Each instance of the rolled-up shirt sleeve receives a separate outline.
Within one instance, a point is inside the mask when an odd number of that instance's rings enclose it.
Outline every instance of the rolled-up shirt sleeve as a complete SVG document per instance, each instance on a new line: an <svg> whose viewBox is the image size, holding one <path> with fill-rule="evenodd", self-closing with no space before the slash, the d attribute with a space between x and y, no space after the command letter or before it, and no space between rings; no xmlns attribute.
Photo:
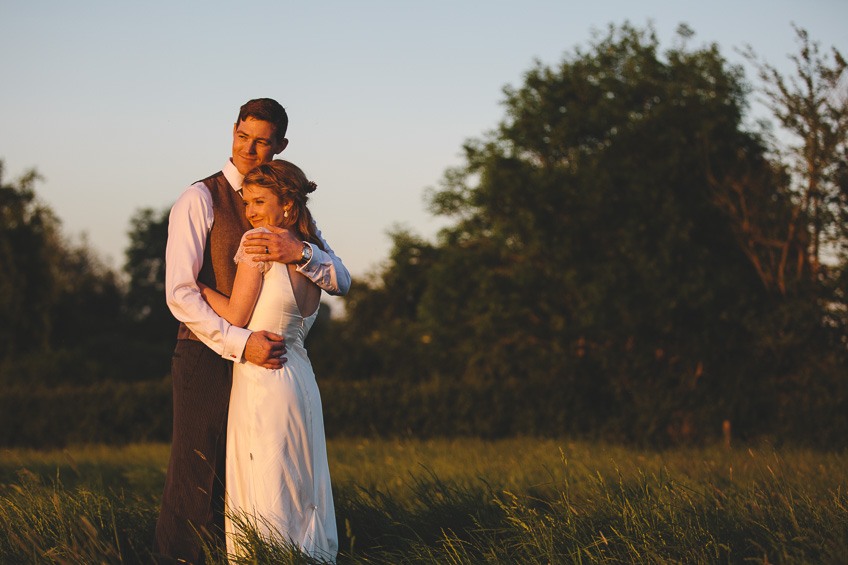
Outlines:
<svg viewBox="0 0 848 565"><path fill-rule="evenodd" d="M205 185L199 182L186 189L171 209L169 217L168 237L166 249L166 300L169 308L177 320L184 323L202 342L224 358L235 361L242 361L244 349L251 332L243 328L233 326L216 314L202 296L196 283L198 274L202 266L207 237L214 220L211 197Z"/></svg>
<svg viewBox="0 0 848 565"><path fill-rule="evenodd" d="M297 267L297 270L306 276L322 289L332 295L343 296L347 294L350 288L351 280L349 272L324 239L319 229L317 235L327 251L322 251L317 245L309 244L313 251L311 259L306 263Z"/></svg>

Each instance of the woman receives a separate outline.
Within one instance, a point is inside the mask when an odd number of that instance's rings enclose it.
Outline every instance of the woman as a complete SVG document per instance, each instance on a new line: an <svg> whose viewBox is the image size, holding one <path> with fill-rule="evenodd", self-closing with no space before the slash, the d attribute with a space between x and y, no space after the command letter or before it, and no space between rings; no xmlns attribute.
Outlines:
<svg viewBox="0 0 848 565"><path fill-rule="evenodd" d="M296 270L296 266L272 262L256 262L244 250L244 238L235 259L238 264L232 295L228 298L202 285L202 295L217 313L232 323L253 330L268 330L285 336L287 362L279 370L269 370L249 363L235 364L228 419L226 475L227 513L226 528L228 553L240 554L238 540L241 524L247 522L263 536L296 545L310 556L333 561L339 549L325 441L321 401L315 377L303 342L317 315L321 290L314 283ZM286 161L275 160L251 170L243 180L243 195L247 217L254 228L250 233L273 226L289 229L300 239L324 249L307 206L308 195L316 188L298 167Z"/></svg>

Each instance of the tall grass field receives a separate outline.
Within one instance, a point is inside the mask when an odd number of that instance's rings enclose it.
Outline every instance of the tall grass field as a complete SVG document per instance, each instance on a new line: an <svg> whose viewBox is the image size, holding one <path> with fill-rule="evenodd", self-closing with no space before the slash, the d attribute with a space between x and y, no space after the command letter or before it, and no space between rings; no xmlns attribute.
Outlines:
<svg viewBox="0 0 848 565"><path fill-rule="evenodd" d="M334 439L328 443L340 539L339 564L447 564L664 563L709 564L848 563L847 454L818 452L798 448L724 447L651 451L592 443L521 438L497 441L467 439L415 440ZM86 564L151 563L150 549L170 447L156 444L120 447L87 446L57 451L8 450L0 452L0 564ZM250 554L232 563L314 563L286 544L266 542L248 534L244 539ZM209 563L224 564L228 559L212 546L207 546Z"/></svg>

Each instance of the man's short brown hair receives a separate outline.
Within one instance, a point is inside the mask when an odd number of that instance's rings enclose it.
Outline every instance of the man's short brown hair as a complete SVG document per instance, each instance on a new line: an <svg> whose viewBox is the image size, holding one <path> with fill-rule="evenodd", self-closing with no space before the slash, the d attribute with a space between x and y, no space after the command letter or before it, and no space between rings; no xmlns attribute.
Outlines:
<svg viewBox="0 0 848 565"><path fill-rule="evenodd" d="M288 117L284 108L275 100L268 98L260 98L258 99L253 99L241 106L237 121L237 125L246 119L251 118L269 122L275 126L274 135L278 143L285 139L288 123Z"/></svg>

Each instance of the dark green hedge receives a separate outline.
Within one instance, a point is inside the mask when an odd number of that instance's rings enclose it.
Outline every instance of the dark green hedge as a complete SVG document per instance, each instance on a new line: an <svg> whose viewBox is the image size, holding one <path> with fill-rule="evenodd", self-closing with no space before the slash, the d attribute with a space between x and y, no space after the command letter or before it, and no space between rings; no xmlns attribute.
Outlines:
<svg viewBox="0 0 848 565"><path fill-rule="evenodd" d="M0 446L51 447L89 443L117 444L148 441L170 441L172 422L171 386L170 379L149 382L127 383L105 383L83 387L63 387L33 390L15 389L0 392Z"/></svg>
<svg viewBox="0 0 848 565"><path fill-rule="evenodd" d="M386 379L362 382L325 381L320 383L324 405L325 427L329 436L413 435L423 437L432 436L475 435L485 437L500 437L513 434L554 434L568 432L588 432L588 422L575 421L564 390L549 390L528 394L530 387L518 384L496 387L489 385L463 385L450 381L441 382L407 383ZM29 390L20 389L0 391L0 446L52 447L83 443L117 444L146 441L170 441L172 421L171 388L170 379L160 381L135 383L106 383L95 386Z"/></svg>
<svg viewBox="0 0 848 565"><path fill-rule="evenodd" d="M571 385L554 386L517 379L496 384L471 384L450 380L413 383L386 379L366 381L320 381L327 436L413 436L417 437L474 436L489 438L524 435L596 438L625 443L659 445L718 441L725 415L707 403L691 403L692 410L642 410L600 394L590 407ZM149 441L169 442L171 437L172 415L170 379L152 382L130 383L107 383L89 387L0 391L0 446L52 447L89 443L118 444ZM784 406L752 423L739 416L731 417L735 439L784 441L828 448L848 447L848 412L841 395L815 395L816 403L801 402L799 397L783 396Z"/></svg>

